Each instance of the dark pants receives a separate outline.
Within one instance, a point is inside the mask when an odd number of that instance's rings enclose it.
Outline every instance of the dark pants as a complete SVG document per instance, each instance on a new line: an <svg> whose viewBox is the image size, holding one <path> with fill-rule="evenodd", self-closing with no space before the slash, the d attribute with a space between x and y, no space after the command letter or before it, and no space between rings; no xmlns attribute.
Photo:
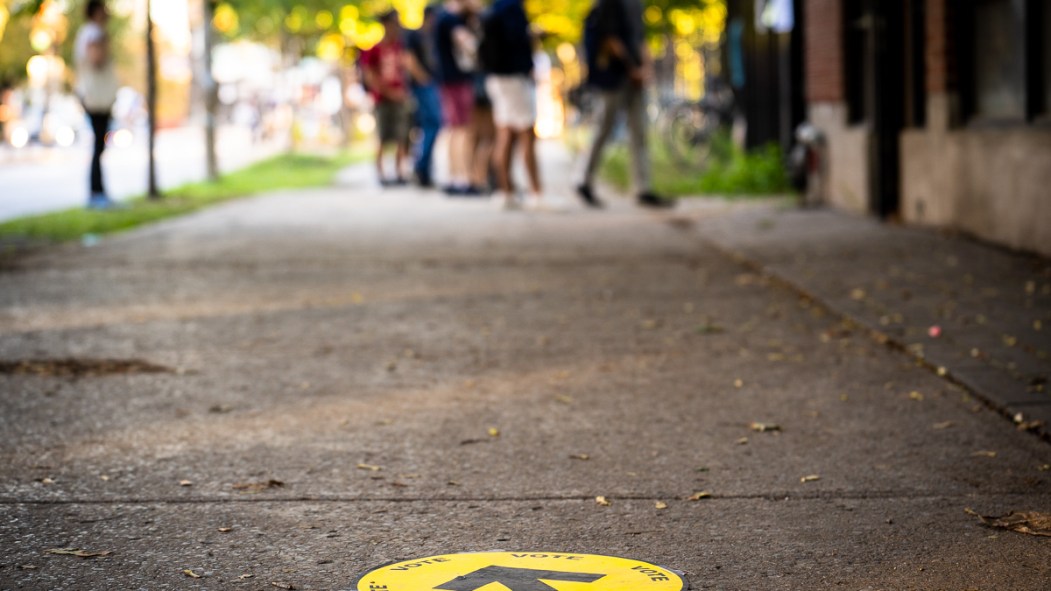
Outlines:
<svg viewBox="0 0 1051 591"><path fill-rule="evenodd" d="M421 182L428 183L432 181L432 165L434 146L442 124L440 99L437 88L434 84L425 86L413 86L413 92L416 103L416 123L423 135L417 146L415 165L415 173Z"/></svg>
<svg viewBox="0 0 1051 591"><path fill-rule="evenodd" d="M89 112L88 115L94 135L93 154L91 162L90 175L90 190L92 195L101 194L105 194L102 178L101 157L105 147L105 139L109 127L111 116L110 112L94 113Z"/></svg>

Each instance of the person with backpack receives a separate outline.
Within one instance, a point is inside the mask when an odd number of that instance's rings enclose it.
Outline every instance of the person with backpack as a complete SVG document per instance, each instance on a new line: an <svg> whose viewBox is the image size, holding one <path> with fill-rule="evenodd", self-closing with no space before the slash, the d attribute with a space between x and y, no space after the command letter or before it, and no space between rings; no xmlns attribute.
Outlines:
<svg viewBox="0 0 1051 591"><path fill-rule="evenodd" d="M434 38L438 67L439 90L443 123L448 139L448 184L443 188L448 195L480 195L481 189L471 184L471 165L474 148L472 134L472 122L474 110L475 92L472 73L476 64L477 39L466 23L470 15L468 0L445 0L435 25Z"/></svg>
<svg viewBox="0 0 1051 591"><path fill-rule="evenodd" d="M536 119L536 89L533 77L533 51L535 40L524 7L523 0L497 0L484 18L482 41L479 48L479 58L483 69L487 72L486 88L493 104L493 114L496 127L496 141L493 159L498 184L504 196L504 206L511 209L519 207L511 182L511 160L515 143L519 144L530 185L532 206L542 206L542 189L536 155L536 137L534 131Z"/></svg>
<svg viewBox="0 0 1051 591"><path fill-rule="evenodd" d="M647 122L645 94L646 87L652 78L652 63L645 41L642 0L596 0L585 21L584 41L588 70L588 85L598 93L599 103L594 133L584 161L577 193L587 206L601 208L604 204L594 193L593 180L599 166L603 149L613 129L618 112L623 109L627 117L633 181L638 204L658 208L674 206L674 200L663 198L653 193L647 139Z"/></svg>

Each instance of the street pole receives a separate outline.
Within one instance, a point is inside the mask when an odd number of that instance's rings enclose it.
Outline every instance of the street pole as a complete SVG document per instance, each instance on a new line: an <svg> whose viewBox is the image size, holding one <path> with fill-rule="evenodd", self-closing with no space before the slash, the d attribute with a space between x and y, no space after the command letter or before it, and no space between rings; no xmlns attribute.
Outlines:
<svg viewBox="0 0 1051 591"><path fill-rule="evenodd" d="M204 18L203 28L204 26L203 85L205 104L205 131L207 174L209 180L217 180L219 176L216 148L216 113L218 105L217 86L212 71L212 53L215 35L214 20L216 0L204 0L203 4Z"/></svg>
<svg viewBox="0 0 1051 591"><path fill-rule="evenodd" d="M151 0L146 1L146 10L147 82L148 147L148 199L157 199L161 196L157 186L155 148L157 129L157 76L156 51L153 37L154 27L151 12Z"/></svg>

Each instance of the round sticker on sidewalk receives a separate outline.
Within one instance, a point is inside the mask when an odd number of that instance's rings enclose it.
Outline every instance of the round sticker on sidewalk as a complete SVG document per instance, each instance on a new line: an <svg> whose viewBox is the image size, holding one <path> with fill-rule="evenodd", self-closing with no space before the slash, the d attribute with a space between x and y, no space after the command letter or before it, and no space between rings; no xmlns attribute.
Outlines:
<svg viewBox="0 0 1051 591"><path fill-rule="evenodd" d="M483 552L441 555L395 563L374 569L359 578L354 589L358 591L685 591L689 587L684 578L674 571L648 563L624 558L584 554L537 552Z"/></svg>

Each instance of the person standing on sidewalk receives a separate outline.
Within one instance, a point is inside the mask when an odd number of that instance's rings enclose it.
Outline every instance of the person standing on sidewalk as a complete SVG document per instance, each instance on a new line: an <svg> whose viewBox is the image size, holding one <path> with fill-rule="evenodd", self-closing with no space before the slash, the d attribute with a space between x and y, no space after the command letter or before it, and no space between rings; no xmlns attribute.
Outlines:
<svg viewBox="0 0 1051 591"><path fill-rule="evenodd" d="M511 182L511 163L514 144L519 144L528 177L533 204L540 207L542 190L535 149L536 139L534 128L536 120L536 89L533 77L533 50L535 42L525 10L523 0L497 0L484 20L484 35L480 52L483 68L487 71L486 88L493 104L493 113L496 126L496 143L493 158L498 183L505 200L505 207L514 208L518 206Z"/></svg>
<svg viewBox="0 0 1051 591"><path fill-rule="evenodd" d="M379 180L382 186L401 185L407 183L402 176L403 163L407 155L408 120L406 80L407 75L404 59L404 51L401 42L401 31L397 12L392 10L381 15L379 20L385 30L381 41L361 56L365 81L374 98L379 140L375 162ZM393 143L395 147L394 178L387 179L384 173L384 150Z"/></svg>
<svg viewBox="0 0 1051 591"><path fill-rule="evenodd" d="M428 188L433 186L432 166L434 147L442 124L441 113L441 105L436 81L437 67L433 43L433 37L437 14L437 7L429 4L424 10L424 19L421 28L407 32L405 40L407 65L410 75L410 87L416 103L415 122L421 133L416 148L414 171L417 182L421 187Z"/></svg>
<svg viewBox="0 0 1051 591"><path fill-rule="evenodd" d="M435 45L438 61L440 86L439 86L443 123L448 135L448 183L444 190L451 195L479 194L479 189L470 185L470 177L473 146L471 134L472 115L474 106L474 94L472 70L476 61L477 39L467 26L467 12L464 0L445 0L435 28Z"/></svg>
<svg viewBox="0 0 1051 591"><path fill-rule="evenodd" d="M78 31L74 44L74 61L76 69L76 81L75 90L89 119L94 136L90 173L89 195L87 207L91 209L108 209L116 206L105 191L102 175L101 158L106 146L106 136L110 125L112 108L115 102L119 85L112 58L109 37L106 27L109 16L103 0L89 0L86 6L86 22Z"/></svg>
<svg viewBox="0 0 1051 591"><path fill-rule="evenodd" d="M646 87L652 78L652 61L645 43L642 0L597 0L586 20L584 34L588 66L588 84L598 91L600 97L597 121L576 192L587 206L599 208L603 204L593 191L593 181L601 161L602 151L612 131L619 110L624 109L627 117L633 181L638 204L649 207L669 207L675 205L673 200L662 198L653 193L647 139L647 121L645 98Z"/></svg>

